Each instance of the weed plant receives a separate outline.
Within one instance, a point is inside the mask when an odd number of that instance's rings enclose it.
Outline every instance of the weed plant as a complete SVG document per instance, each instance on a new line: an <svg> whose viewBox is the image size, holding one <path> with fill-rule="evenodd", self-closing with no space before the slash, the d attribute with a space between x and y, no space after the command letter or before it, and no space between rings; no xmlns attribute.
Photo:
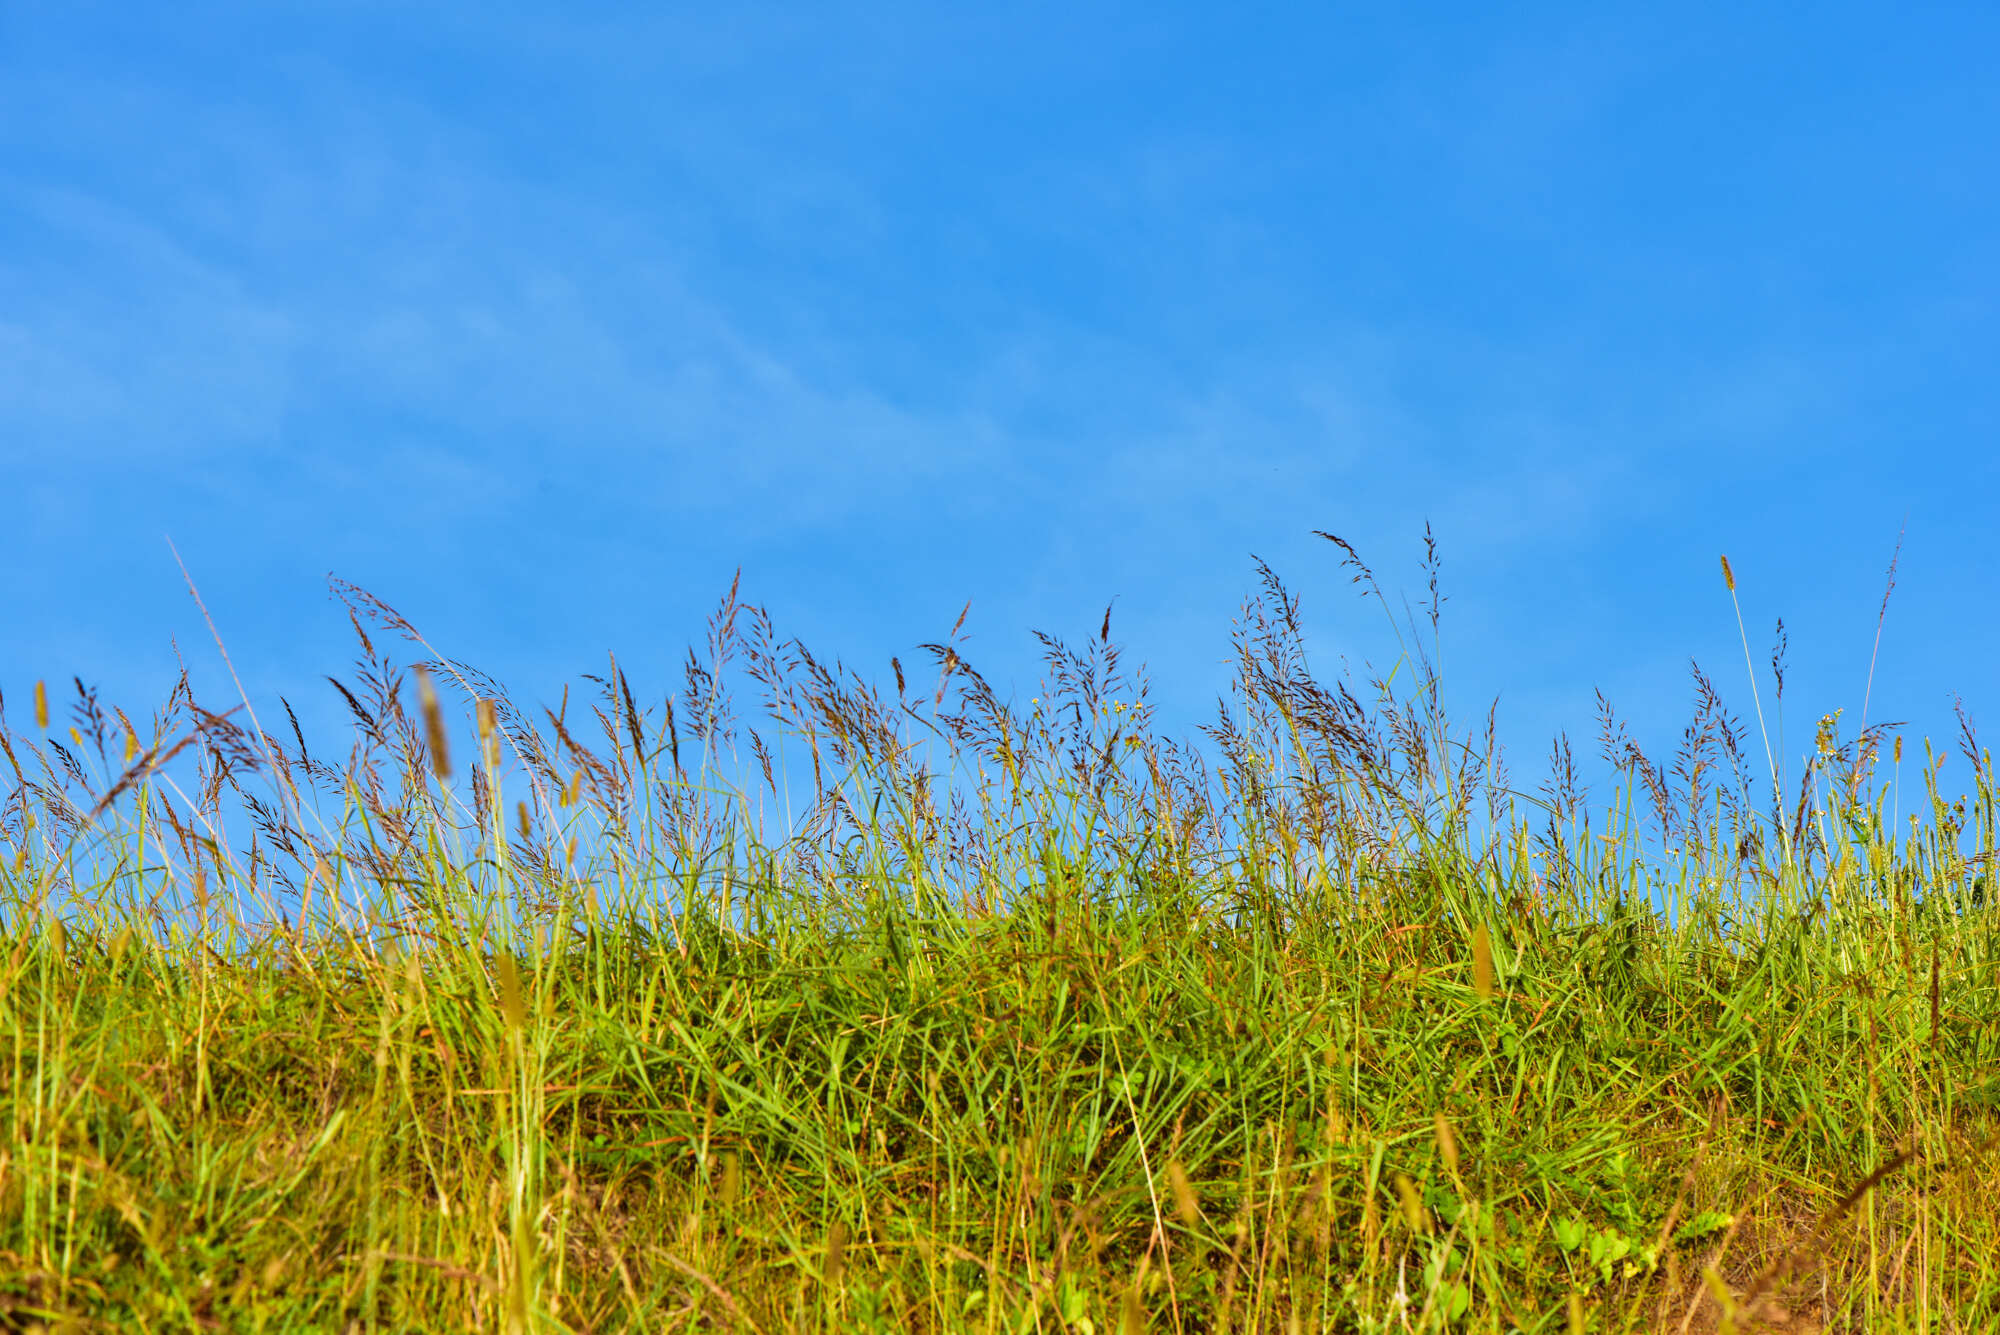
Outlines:
<svg viewBox="0 0 2000 1335"><path fill-rule="evenodd" d="M1619 1331L2000 1330L1996 920L1985 894L1995 841L1995 775L1966 728L1976 792L1948 802L1927 746L1917 816L1895 814L1901 743L1879 727L1844 741L1826 719L1801 776L1754 767L1714 685L1695 670L1696 712L1671 763L1650 760L1603 701L1600 746L1618 784L1593 804L1565 738L1534 793L1510 787L1492 723L1454 733L1441 708L1435 547L1427 618L1403 622L1396 670L1321 685L1302 651L1298 602L1267 567L1234 632L1235 696L1206 731L1217 760L1154 735L1143 672L1127 677L1105 623L1080 651L1047 636L1044 692L1023 712L998 700L950 635L928 646L936 682L916 690L893 659L894 698L786 640L731 587L679 691L648 707L613 661L588 709L522 714L495 682L437 653L388 605L340 583L363 654L346 697L357 739L342 767L310 751L301 730L197 704L185 675L146 732L79 682L67 729L36 686L31 727L0 722L9 793L0 856L0 1326L10 1330ZM728 688L738 667L759 696L766 731L738 725ZM1382 594L1356 553L1330 537L1365 594ZM252 826L247 846L225 828L226 796ZM813 776L803 804L789 791L790 755ZM721 780L747 734L746 785ZM394 635L421 656L401 665L376 642ZM767 838L765 809L804 813Z"/></svg>

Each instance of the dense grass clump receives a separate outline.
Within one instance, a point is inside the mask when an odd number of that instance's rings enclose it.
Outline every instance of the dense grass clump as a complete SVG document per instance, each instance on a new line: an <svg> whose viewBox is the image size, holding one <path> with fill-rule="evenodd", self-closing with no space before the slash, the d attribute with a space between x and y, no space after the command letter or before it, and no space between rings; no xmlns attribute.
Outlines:
<svg viewBox="0 0 2000 1335"><path fill-rule="evenodd" d="M1123 674L1108 622L1080 653L1046 636L1048 683L1025 713L1000 702L948 636L921 691L894 659L895 698L815 659L729 591L679 692L649 708L613 663L585 720L564 705L532 723L483 675L438 655L385 604L343 584L361 646L354 751L335 769L299 732L197 704L184 677L147 735L79 683L72 727L53 726L39 686L32 727L0 725L14 786L1 812L0 1327L89 1330L1434 1331L1990 1330L2000 1328L1999 949L1986 887L1994 846L1994 772L1968 736L1976 793L1948 803L1927 751L1917 818L1894 816L1900 740L1823 727L1801 777L1758 769L1705 676L1679 756L1655 764L1603 706L1601 749L1624 785L1593 804L1565 740L1532 795L1512 788L1486 727L1454 735L1417 625L1395 674L1322 686L1304 661L1296 599L1266 569L1236 633L1236 700L1207 731L1219 761L1153 735L1144 679ZM740 665L772 734L737 726L726 683ZM408 666L377 649L365 623L423 649ZM455 708L468 706L471 764L454 767ZM813 776L802 805L787 788L788 755ZM767 839L764 806L804 813ZM224 800L255 833L231 840Z"/></svg>

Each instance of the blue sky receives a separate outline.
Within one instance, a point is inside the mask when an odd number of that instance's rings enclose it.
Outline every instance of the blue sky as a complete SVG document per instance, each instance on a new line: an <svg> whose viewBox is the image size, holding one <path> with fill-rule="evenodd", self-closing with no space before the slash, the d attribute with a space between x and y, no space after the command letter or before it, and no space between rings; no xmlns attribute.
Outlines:
<svg viewBox="0 0 2000 1335"><path fill-rule="evenodd" d="M39 5L0 2L0 470L11 498L0 541L9 587L0 668L10 723L26 726L33 681L80 675L137 716L164 702L178 641L206 701L234 696L166 543L186 558L258 708L290 697L312 736L342 740L352 636L326 575L367 587L527 703L552 703L615 650L643 699L663 696L734 571L783 632L882 681L971 605L966 653L1004 694L1034 695L1042 630L1081 642L1115 597L1114 636L1148 666L1166 732L1188 734L1227 684L1228 629L1262 556L1299 593L1316 663L1386 656L1390 642L1315 528L1353 540L1391 590L1420 594L1423 523L1442 546L1449 689L1470 706L1497 696L1517 780L1531 785L1557 727L1594 752L1594 689L1604 690L1650 750L1669 751L1688 715L1693 657L1749 720L1748 674L1716 558L1730 554L1759 662L1781 615L1792 633L1786 734L1797 754L1825 709L1859 714L1886 565L1908 522L1869 712L1952 743L1951 692L1992 717L1999 137L1992 8L1582 6L742 5L690 7L324 4Z"/></svg>

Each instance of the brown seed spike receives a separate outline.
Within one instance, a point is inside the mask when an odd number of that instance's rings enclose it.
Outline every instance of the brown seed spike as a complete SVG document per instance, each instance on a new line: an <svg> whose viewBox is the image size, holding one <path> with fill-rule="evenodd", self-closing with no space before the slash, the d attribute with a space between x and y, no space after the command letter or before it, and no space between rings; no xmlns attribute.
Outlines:
<svg viewBox="0 0 2000 1335"><path fill-rule="evenodd" d="M905 680L903 671L898 658L892 656L891 662L897 684L899 698L905 694Z"/></svg>
<svg viewBox="0 0 2000 1335"><path fill-rule="evenodd" d="M428 674L421 666L413 669L417 678L422 711L424 715L427 742L431 755L433 772L440 781L448 781L451 773L447 739L439 701Z"/></svg>
<svg viewBox="0 0 2000 1335"><path fill-rule="evenodd" d="M1721 558L1721 566L1727 588L1732 594L1737 590L1730 562L1725 554Z"/></svg>
<svg viewBox="0 0 2000 1335"><path fill-rule="evenodd" d="M830 1289L836 1289L840 1282L844 1267L845 1252L848 1239L848 1231L844 1222L836 1220L828 1231L823 1271L825 1284Z"/></svg>
<svg viewBox="0 0 2000 1335"><path fill-rule="evenodd" d="M732 1150L722 1152L722 1180L720 1188L720 1201L725 1209L733 1209L739 1197L741 1184L741 1173L738 1153Z"/></svg>
<svg viewBox="0 0 2000 1335"><path fill-rule="evenodd" d="M1456 1174L1459 1166L1459 1154L1455 1134L1451 1125L1441 1108L1434 1113L1434 1126L1437 1146L1440 1156L1449 1172Z"/></svg>
<svg viewBox="0 0 2000 1335"><path fill-rule="evenodd" d="M1142 1294L1142 1280L1137 1280L1125 1291L1121 1300L1120 1335L1143 1335L1145 1328L1144 1308ZM1144 1264L1143 1258L1140 1266L1143 1272Z"/></svg>
<svg viewBox="0 0 2000 1335"><path fill-rule="evenodd" d="M35 714L38 730L47 731L49 720L46 689L44 681L38 680L35 686Z"/></svg>
<svg viewBox="0 0 2000 1335"><path fill-rule="evenodd" d="M947 648L942 667L942 671L936 695L933 704L941 704L950 675L959 665L959 659L955 650Z"/></svg>
<svg viewBox="0 0 2000 1335"><path fill-rule="evenodd" d="M1427 1237L1431 1228L1430 1216L1412 1179L1406 1174L1398 1172L1393 1175L1394 1185L1401 1203L1405 1220L1412 1233Z"/></svg>
<svg viewBox="0 0 2000 1335"><path fill-rule="evenodd" d="M1193 1228L1201 1218L1196 1197L1184 1165L1176 1159L1168 1161L1167 1172L1170 1189L1174 1199L1177 1216L1185 1227Z"/></svg>
<svg viewBox="0 0 2000 1335"><path fill-rule="evenodd" d="M1490 933L1486 924L1482 923L1476 928L1472 944L1474 994L1483 1002L1492 1000L1494 990L1493 964Z"/></svg>
<svg viewBox="0 0 2000 1335"><path fill-rule="evenodd" d="M488 769L497 769L500 763L500 754L497 709L492 700L481 698L477 704L477 719L483 759Z"/></svg>
<svg viewBox="0 0 2000 1335"><path fill-rule="evenodd" d="M622 693L635 757L642 769L645 763L644 742L641 720L636 708L636 703L629 686L629 680L623 672L616 670L614 658L614 674ZM733 584L731 596L733 600L735 587Z"/></svg>
<svg viewBox="0 0 2000 1335"><path fill-rule="evenodd" d="M526 1026L526 1009L520 977L511 954L503 950L496 954L494 961L497 986L502 1017L510 1030L519 1031Z"/></svg>

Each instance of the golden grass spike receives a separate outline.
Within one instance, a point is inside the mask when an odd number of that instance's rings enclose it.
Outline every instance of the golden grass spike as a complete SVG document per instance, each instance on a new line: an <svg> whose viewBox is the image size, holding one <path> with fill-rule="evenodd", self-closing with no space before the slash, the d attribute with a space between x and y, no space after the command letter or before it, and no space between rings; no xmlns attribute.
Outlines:
<svg viewBox="0 0 2000 1335"><path fill-rule="evenodd" d="M739 1153L734 1150L725 1150L721 1152L722 1164L722 1177L719 1196L720 1202L724 1209L733 1209L739 1199L741 1178L740 1174Z"/></svg>
<svg viewBox="0 0 2000 1335"><path fill-rule="evenodd" d="M848 1239L848 1231L844 1221L835 1220L828 1232L824 1270L825 1283L829 1289L838 1288L844 1270L845 1252Z"/></svg>
<svg viewBox="0 0 2000 1335"><path fill-rule="evenodd" d="M426 740L431 756L433 773L441 781L449 781L451 774L447 736L438 698L427 671L418 666L415 670L426 731Z"/></svg>
<svg viewBox="0 0 2000 1335"><path fill-rule="evenodd" d="M1175 1201L1177 1216L1184 1226L1193 1228L1200 1219L1199 1207L1184 1165L1177 1159L1168 1161L1167 1172L1170 1188Z"/></svg>
<svg viewBox="0 0 2000 1335"><path fill-rule="evenodd" d="M1494 975L1490 933L1487 924L1481 923L1474 933L1472 945L1474 991L1481 1002L1491 1001L1494 993Z"/></svg>
<svg viewBox="0 0 2000 1335"><path fill-rule="evenodd" d="M1721 560L1721 566L1727 588L1733 594L1736 590L1735 580L1727 555L1722 555Z"/></svg>
<svg viewBox="0 0 2000 1335"><path fill-rule="evenodd" d="M497 769L500 762L497 710L493 700L482 698L477 703L476 712L483 759L488 769Z"/></svg>
<svg viewBox="0 0 2000 1335"><path fill-rule="evenodd" d="M37 680L35 687L35 716L38 729L45 732L49 725L49 716L45 681Z"/></svg>
<svg viewBox="0 0 2000 1335"><path fill-rule="evenodd" d="M1453 1129L1441 1108L1434 1113L1435 1133L1440 1156L1446 1167L1455 1176L1459 1168L1459 1154Z"/></svg>
<svg viewBox="0 0 2000 1335"><path fill-rule="evenodd" d="M509 952L502 950L495 954L495 969L503 1017L510 1028L518 1031L526 1027L526 1011L519 977L513 958Z"/></svg>
<svg viewBox="0 0 2000 1335"><path fill-rule="evenodd" d="M1146 1329L1144 1300L1151 1263L1150 1255L1142 1255L1129 1284L1122 1295L1120 1307L1120 1335L1142 1335Z"/></svg>
<svg viewBox="0 0 2000 1335"><path fill-rule="evenodd" d="M1406 1173L1398 1172L1394 1174L1394 1185L1399 1197L1405 1219L1412 1232L1421 1236L1428 1235L1430 1228L1429 1214L1412 1179Z"/></svg>

